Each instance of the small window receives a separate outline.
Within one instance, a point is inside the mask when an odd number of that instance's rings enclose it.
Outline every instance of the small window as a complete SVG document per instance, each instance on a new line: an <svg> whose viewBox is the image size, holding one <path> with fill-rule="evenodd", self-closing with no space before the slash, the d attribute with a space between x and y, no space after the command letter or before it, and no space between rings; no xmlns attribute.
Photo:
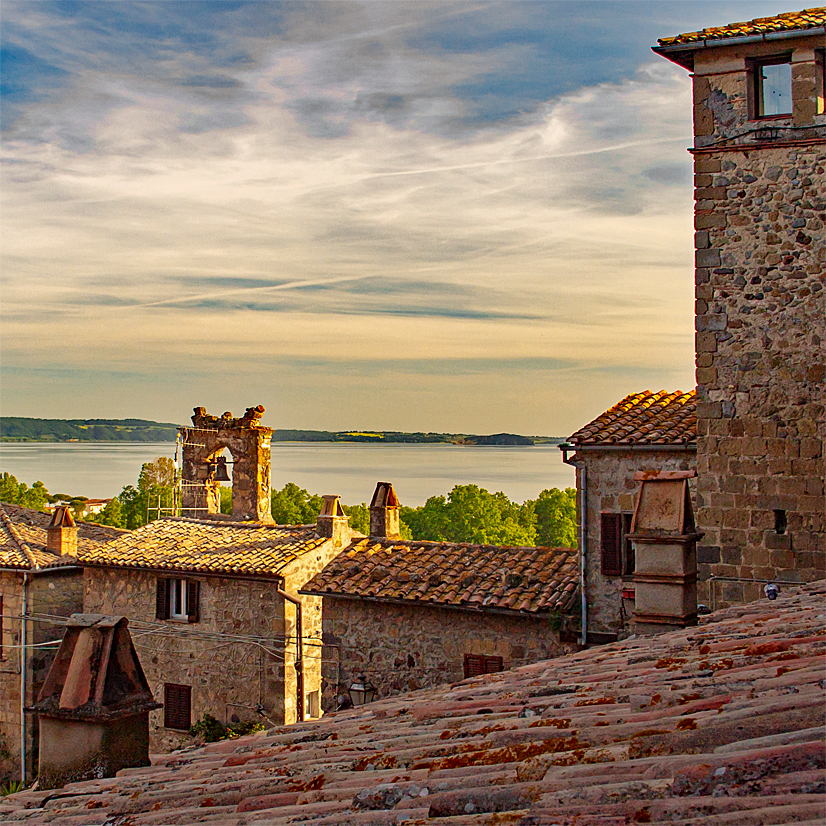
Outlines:
<svg viewBox="0 0 826 826"><path fill-rule="evenodd" d="M310 718L317 718L321 716L319 693L316 689L315 691L309 692L307 696L307 716Z"/></svg>
<svg viewBox="0 0 826 826"><path fill-rule="evenodd" d="M196 580L159 578L157 582L156 599L156 619L173 619L190 622L199 622L200 583Z"/></svg>
<svg viewBox="0 0 826 826"><path fill-rule="evenodd" d="M756 104L755 109L757 117L772 117L792 114L792 80L791 63L782 61L755 64L754 72Z"/></svg>
<svg viewBox="0 0 826 826"><path fill-rule="evenodd" d="M468 654L464 655L464 677L467 678L487 674L499 672L503 670L503 657Z"/></svg>
<svg viewBox="0 0 826 826"><path fill-rule="evenodd" d="M191 725L191 686L176 684L164 684L164 727L179 730L188 730Z"/></svg>
<svg viewBox="0 0 826 826"><path fill-rule="evenodd" d="M776 534L781 535L786 533L788 525L786 511L782 509L774 509L774 526Z"/></svg>

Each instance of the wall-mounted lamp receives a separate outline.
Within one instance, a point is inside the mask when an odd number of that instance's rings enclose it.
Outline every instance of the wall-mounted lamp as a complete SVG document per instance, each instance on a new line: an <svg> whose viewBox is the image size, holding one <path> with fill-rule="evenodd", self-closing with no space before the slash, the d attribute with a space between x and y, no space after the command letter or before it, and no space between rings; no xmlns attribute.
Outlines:
<svg viewBox="0 0 826 826"><path fill-rule="evenodd" d="M376 688L368 681L364 675L360 675L354 683L350 687L348 692L354 707L373 702L376 694Z"/></svg>

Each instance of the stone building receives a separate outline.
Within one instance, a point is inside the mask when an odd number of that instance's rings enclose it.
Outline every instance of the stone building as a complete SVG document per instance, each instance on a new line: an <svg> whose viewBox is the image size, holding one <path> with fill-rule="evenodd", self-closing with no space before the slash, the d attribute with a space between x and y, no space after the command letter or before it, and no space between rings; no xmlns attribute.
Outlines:
<svg viewBox="0 0 826 826"><path fill-rule="evenodd" d="M323 598L324 707L335 708L336 697L363 674L376 688L379 697L505 669L565 654L576 646L562 641L569 620L576 626L579 620L568 616L577 607L577 551L563 548L508 547L401 540L398 535L398 501L391 485L381 482L371 505L371 537L355 539L334 561L299 590L307 598Z"/></svg>
<svg viewBox="0 0 826 826"><path fill-rule="evenodd" d="M181 516L159 519L107 545L78 553L84 571L83 611L128 616L136 649L156 700L165 707L150 714L150 742L153 750L167 750L177 745L188 728L207 714L228 726L234 722L290 723L320 714L321 648L321 598L296 596L299 589L350 543L352 535L337 496L327 496L316 525L275 526L270 515L270 430L259 425L263 407L253 408L242 418L208 416L202 408L196 408L192 428L181 428L184 439L182 494L183 510L203 517ZM233 517L217 513L216 485L220 483L219 457L226 447L232 451Z"/></svg>
<svg viewBox="0 0 826 826"><path fill-rule="evenodd" d="M661 39L654 51L692 72L694 106L695 230L698 527L706 533L697 557L714 575L731 578L720 593L723 603L757 598L765 579L809 581L823 576L826 542L824 527L824 371L826 244L826 108L824 104L825 8L818 8Z"/></svg>
<svg viewBox="0 0 826 826"><path fill-rule="evenodd" d="M640 484L633 478L638 471L685 471L694 469L696 458L695 392L644 392L629 395L575 433L561 446L566 462L577 468L577 507L580 547L584 564L582 588L587 637L583 642L607 642L629 632L634 606L634 550L628 539L634 508L634 496ZM700 575L708 575L707 565Z"/></svg>
<svg viewBox="0 0 826 826"><path fill-rule="evenodd" d="M37 765L38 745L38 721L28 713L21 718L21 705L28 707L35 700L57 649L47 643L60 640L62 632L61 618L83 610L83 576L75 556L80 551L96 548L124 533L120 530L87 523L75 523L69 508L58 508L53 515L4 503L0 507L0 783L21 777L21 744L26 745L25 777L31 778ZM21 704L21 686L24 693Z"/></svg>

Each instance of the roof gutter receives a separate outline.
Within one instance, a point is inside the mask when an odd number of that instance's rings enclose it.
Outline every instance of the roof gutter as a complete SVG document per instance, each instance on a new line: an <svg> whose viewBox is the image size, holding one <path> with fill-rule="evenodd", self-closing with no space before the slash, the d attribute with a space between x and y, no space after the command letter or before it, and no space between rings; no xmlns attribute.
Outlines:
<svg viewBox="0 0 826 826"><path fill-rule="evenodd" d="M559 444L559 449L564 451L563 462L570 464L565 457L565 451L586 452L609 452L628 451L651 452L696 452L697 448L696 443L665 444L621 444L617 443L607 444L587 444L583 445L567 443Z"/></svg>
<svg viewBox="0 0 826 826"><path fill-rule="evenodd" d="M587 572L587 471L585 464L568 457L568 452L572 450L578 450L568 442L564 442L558 445L563 455L563 463L576 468L578 472L580 510L579 531L580 580L581 602L581 620L580 643L583 647L587 644L587 594L586 590Z"/></svg>
<svg viewBox="0 0 826 826"><path fill-rule="evenodd" d="M21 787L25 788L27 781L27 755L26 700L27 668L26 658L28 627L27 623L28 605L28 593L29 571L23 572L22 591L21 629L20 666L20 759L21 763L20 772Z"/></svg>
<svg viewBox="0 0 826 826"><path fill-rule="evenodd" d="M692 51L697 49L737 45L752 43L777 41L807 36L826 35L826 26L819 27L741 36L737 37L706 39L683 43L652 47L653 52L664 55L682 51Z"/></svg>

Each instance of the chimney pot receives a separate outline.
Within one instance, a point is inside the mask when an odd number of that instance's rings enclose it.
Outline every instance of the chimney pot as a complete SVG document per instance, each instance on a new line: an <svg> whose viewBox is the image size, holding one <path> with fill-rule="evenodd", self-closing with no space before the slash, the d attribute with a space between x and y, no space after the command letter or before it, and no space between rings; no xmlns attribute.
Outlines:
<svg viewBox="0 0 826 826"><path fill-rule="evenodd" d="M333 539L334 546L341 547L349 543L351 536L349 525L349 517L345 515L340 502L340 497L336 495L324 495L322 509L317 519L316 531L321 536Z"/></svg>
<svg viewBox="0 0 826 826"><path fill-rule="evenodd" d="M54 554L61 556L77 556L77 537L78 529L76 525L70 508L66 505L61 505L56 508L51 521L47 529L47 549Z"/></svg>
<svg viewBox="0 0 826 826"><path fill-rule="evenodd" d="M399 501L392 484L388 482L378 482L370 506L370 536L375 538L400 539Z"/></svg>

